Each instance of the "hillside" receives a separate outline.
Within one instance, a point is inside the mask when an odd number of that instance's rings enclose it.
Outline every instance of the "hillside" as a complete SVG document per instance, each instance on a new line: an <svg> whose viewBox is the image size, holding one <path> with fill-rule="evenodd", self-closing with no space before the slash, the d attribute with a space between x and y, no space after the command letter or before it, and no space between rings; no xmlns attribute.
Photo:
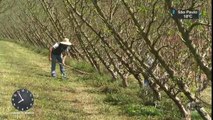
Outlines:
<svg viewBox="0 0 213 120"><path fill-rule="evenodd" d="M32 0L0 0L0 41L0 60L1 86L3 99L0 98L2 106L0 116L3 119L13 119L27 117L24 119L63 119L67 120L72 119L131 119L178 120L182 119L187 120L195 120L199 119L208 120L212 119L211 95L212 83L212 21L211 10L212 6L210 0L206 1L198 0L145 0L143 1L135 0ZM10 98L12 94L17 88L27 88L35 94L35 104L29 115L17 113L11 105L8 99L14 101L23 103L23 99L20 97L19 101ZM50 62L48 59L49 50L53 50L53 54L60 54L66 49L69 57L66 61L69 80L63 81L57 68L58 77L54 79L50 77ZM54 45L54 50L50 48ZM50 60L55 58L49 57Z"/></svg>
<svg viewBox="0 0 213 120"><path fill-rule="evenodd" d="M103 103L104 95L95 93L90 91L97 91L96 88L87 85L80 81L77 73L68 70L68 74L70 78L66 81L62 81L60 78L56 79L49 77L50 64L47 57L43 56L18 45L10 42L0 41L0 67L1 65L0 74L0 89L1 87L0 96L0 120L11 120L15 119L22 120L20 119L29 120L51 120L55 119L74 120L88 119L94 120L109 119L119 119L117 120L132 119L124 115L119 115L119 109L115 106L111 106ZM28 116L23 113L17 113L18 111L12 106L11 102L11 98L13 93L20 88L25 88L29 90L33 93L35 100L34 107L26 112L29 112Z"/></svg>
<svg viewBox="0 0 213 120"><path fill-rule="evenodd" d="M165 103L168 105L169 101L162 101L160 108L154 108L151 106L143 106L142 103L145 98L139 99L137 95L139 91L136 86L132 86L128 89L124 89L116 83L109 84L107 81L108 77L93 77L83 73L81 70L74 70L67 68L69 79L64 81L60 78L60 74L56 79L50 77L49 73L50 65L49 61L47 61L47 57L30 50L15 43L4 41L0 41L0 67L1 65L0 74L1 85L0 97L0 120L19 120L23 119L28 120L54 120L52 119L60 120L108 120L124 120L145 119L149 120L170 119L173 117L178 120L180 117L175 107L171 112L169 107L163 107ZM14 92L21 88L25 88L29 90L33 93L35 100L34 107L25 112L20 112L13 107L11 103L11 97ZM196 112L192 117L200 119ZM107 84L109 85L107 90L105 88ZM207 101L210 96L206 96ZM146 97L150 97L148 94ZM105 80L99 81L101 79ZM208 92L204 94L210 93ZM93 74L97 73L90 73Z"/></svg>

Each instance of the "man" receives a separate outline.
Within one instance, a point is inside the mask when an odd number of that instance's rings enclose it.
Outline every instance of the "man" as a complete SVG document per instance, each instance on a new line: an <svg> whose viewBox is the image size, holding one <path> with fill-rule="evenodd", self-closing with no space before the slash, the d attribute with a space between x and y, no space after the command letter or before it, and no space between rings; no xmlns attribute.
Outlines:
<svg viewBox="0 0 213 120"><path fill-rule="evenodd" d="M60 67L60 71L62 75L62 78L66 78L65 69L64 67L65 63L66 56L68 52L68 49L71 44L72 43L70 43L68 38L63 38L65 39L61 42L56 43L51 47L50 48L49 60L51 61L51 75L52 77L56 77L56 73L55 68L56 70L56 63L58 62Z"/></svg>

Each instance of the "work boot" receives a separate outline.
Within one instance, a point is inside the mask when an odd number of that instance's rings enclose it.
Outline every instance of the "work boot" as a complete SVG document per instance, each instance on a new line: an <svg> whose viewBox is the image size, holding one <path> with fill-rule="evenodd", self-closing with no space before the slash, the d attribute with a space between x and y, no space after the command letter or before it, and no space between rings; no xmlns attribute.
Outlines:
<svg viewBox="0 0 213 120"><path fill-rule="evenodd" d="M54 70L51 74L52 77L56 78L56 72Z"/></svg>
<svg viewBox="0 0 213 120"><path fill-rule="evenodd" d="M68 79L65 73L62 73L62 80L67 80Z"/></svg>

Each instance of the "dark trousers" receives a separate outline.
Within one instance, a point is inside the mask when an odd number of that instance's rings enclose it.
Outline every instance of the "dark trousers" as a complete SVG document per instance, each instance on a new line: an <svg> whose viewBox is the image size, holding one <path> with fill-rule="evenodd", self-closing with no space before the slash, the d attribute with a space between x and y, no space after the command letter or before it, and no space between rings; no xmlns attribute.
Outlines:
<svg viewBox="0 0 213 120"><path fill-rule="evenodd" d="M52 54L52 58L51 69L51 75L54 77L56 77L56 69L55 71L56 67L56 63L58 62L60 67L60 71L62 75L65 75L65 69L63 64L62 63L62 56L60 55L56 55Z"/></svg>

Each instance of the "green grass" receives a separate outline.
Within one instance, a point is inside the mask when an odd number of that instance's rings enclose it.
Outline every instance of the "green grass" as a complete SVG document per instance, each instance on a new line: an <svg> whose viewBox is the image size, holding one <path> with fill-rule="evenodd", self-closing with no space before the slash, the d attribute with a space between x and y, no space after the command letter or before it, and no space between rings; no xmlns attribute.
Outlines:
<svg viewBox="0 0 213 120"><path fill-rule="evenodd" d="M152 100L152 94L145 95L144 90L139 88L136 80L131 77L128 81L131 85L127 88L123 88L121 84L121 80L113 81L108 74L99 74L87 63L83 61L77 61L71 58L67 63L73 68L67 70L69 78L67 81L63 81L60 77L59 66L57 68L58 78L54 79L50 77L50 63L48 60L48 50L44 49L40 49L26 45L22 46L16 43L5 41L0 41L0 67L1 65L0 74L0 120L11 120L15 119L36 120L139 120L177 120L181 119L179 111L172 101L166 95L162 94L163 98L158 107L148 106L145 105L146 102ZM26 88L34 94L35 102L34 107L26 112L33 113L28 115L18 111L11 105L11 97L15 90L20 89L21 88ZM192 112L192 118L196 120L201 119L197 112ZM80 70L88 74L77 72ZM205 94L210 93L207 90ZM19 114L13 114L14 112Z"/></svg>
<svg viewBox="0 0 213 120"><path fill-rule="evenodd" d="M0 67L1 65L0 74L0 120L11 120L15 119L22 120L24 119L27 120L75 120L88 119L86 120L103 119L132 119L129 117L124 115L122 116L119 115L119 108L115 107L111 108L114 111L102 112L109 108L109 107L102 102L104 98L104 94L96 94L89 91L96 91L96 88L88 86L87 84L79 80L79 75L71 70L67 71L70 78L66 81L62 81L60 78L60 74L58 74L58 79L53 79L50 77L50 64L47 57L37 53L39 51L32 51L15 43L4 41L0 41ZM25 88L29 90L34 94L35 102L33 108L26 112L34 114L25 115L24 113L17 110L11 105L11 99L12 95L16 90L21 88ZM59 73L58 66L57 67L57 73Z"/></svg>
<svg viewBox="0 0 213 120"><path fill-rule="evenodd" d="M144 106L140 104L131 104L124 107L125 108L124 111L128 114L132 116L138 115L139 116L161 116L164 114L162 114L163 112L159 109L155 108L157 107L150 106L146 107L148 106Z"/></svg>
<svg viewBox="0 0 213 120"><path fill-rule="evenodd" d="M82 70L89 73L95 72L95 70L90 64L86 62L81 60L77 61L73 60L70 60L69 62L68 60L68 64L72 65L73 68L76 69Z"/></svg>

